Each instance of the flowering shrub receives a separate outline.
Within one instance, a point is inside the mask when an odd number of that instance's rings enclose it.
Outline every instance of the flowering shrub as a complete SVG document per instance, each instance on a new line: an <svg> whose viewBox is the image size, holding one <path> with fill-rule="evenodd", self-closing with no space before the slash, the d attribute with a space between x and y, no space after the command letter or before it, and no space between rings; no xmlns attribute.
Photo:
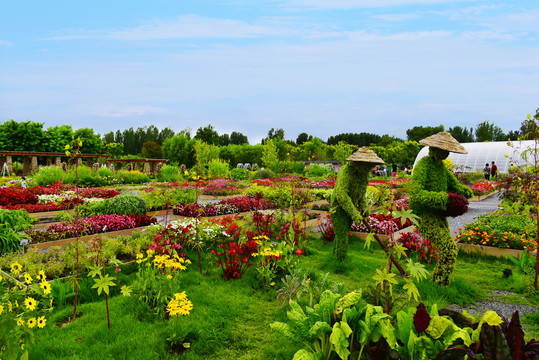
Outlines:
<svg viewBox="0 0 539 360"><path fill-rule="evenodd" d="M259 197L243 196L239 196L231 198L222 200L218 204L225 204L232 205L238 208L239 212L243 212L255 210L263 210L275 208L275 206L270 200L263 198Z"/></svg>
<svg viewBox="0 0 539 360"><path fill-rule="evenodd" d="M0 206L16 205L21 204L35 204L38 202L38 198L33 192L28 189L24 189L18 186L11 186L13 187L0 188Z"/></svg>
<svg viewBox="0 0 539 360"><path fill-rule="evenodd" d="M264 246L263 250L260 250L252 255L258 259L256 269L259 282L264 286L273 286L274 284L273 279L278 275L276 274L280 271L279 262L282 259L283 251L272 248L272 247L267 236L258 236L253 239L260 248Z"/></svg>
<svg viewBox="0 0 539 360"><path fill-rule="evenodd" d="M239 190L234 181L226 179L218 179L210 181L203 189L203 193L206 195L221 196L236 194L240 191Z"/></svg>
<svg viewBox="0 0 539 360"><path fill-rule="evenodd" d="M480 216L478 221L466 225L464 231L456 236L456 241L467 244L492 246L502 248L508 248L521 250L526 249L534 252L537 247L537 224L535 219L525 217L517 215L499 216L488 215L484 216Z"/></svg>
<svg viewBox="0 0 539 360"><path fill-rule="evenodd" d="M331 221L331 216L328 214L326 217L325 221L321 222L318 227L319 227L318 231L321 235L325 244L327 244L327 242L333 242L335 237L334 231L333 229L333 225Z"/></svg>
<svg viewBox="0 0 539 360"><path fill-rule="evenodd" d="M488 194L498 190L500 185L500 182L495 182L485 181L483 182L478 182L470 186L473 191L474 196L480 196Z"/></svg>
<svg viewBox="0 0 539 360"><path fill-rule="evenodd" d="M139 226L146 226L156 222L156 219L143 215L98 215L80 219L78 221L74 219L50 225L46 231L32 230L25 231L32 239L33 243L39 243L49 241L74 237L78 235L90 235L108 231L114 231L132 228Z"/></svg>
<svg viewBox="0 0 539 360"><path fill-rule="evenodd" d="M456 217L462 215L468 211L468 207L469 203L467 199L463 196L455 193L448 192L449 200L447 204L446 210L441 212L442 215L448 217Z"/></svg>
<svg viewBox="0 0 539 360"><path fill-rule="evenodd" d="M221 267L223 271L223 277L225 280L238 279L242 277L247 268L248 268L254 264L250 262L254 253L257 253L257 244L255 240L250 240L243 244L239 245L238 243L232 242L225 244L219 244L220 251L212 250L210 254L218 256L218 260L215 265Z"/></svg>
<svg viewBox="0 0 539 360"><path fill-rule="evenodd" d="M388 235L411 225L408 219L403 226L399 218L394 219L390 214L386 215L382 213L377 214L372 214L367 218L367 222L375 233L378 234ZM368 228L362 223L360 224L352 223L352 231L368 232Z"/></svg>
<svg viewBox="0 0 539 360"><path fill-rule="evenodd" d="M42 204L44 203L32 204L24 204L10 205L2 206L2 208L13 210L24 210L30 213L45 212L50 211L67 210L72 209L75 205L84 203L84 201L74 198L72 199L66 199L58 203L50 203Z"/></svg>
<svg viewBox="0 0 539 360"><path fill-rule="evenodd" d="M173 212L177 215L192 217L203 216L203 217L212 216L231 214L239 212L245 212L255 210L269 209L275 206L268 200L261 198L246 196L239 196L233 198L220 200L218 204L209 204L203 206L197 203L187 204L181 204L175 205Z"/></svg>
<svg viewBox="0 0 539 360"><path fill-rule="evenodd" d="M410 233L403 233L396 241L406 247L407 250L406 253L408 256L413 253L419 254L420 261L426 261L428 264L432 261L437 261L438 257L438 250L433 245L430 240L423 237L420 233L416 232L412 232Z"/></svg>

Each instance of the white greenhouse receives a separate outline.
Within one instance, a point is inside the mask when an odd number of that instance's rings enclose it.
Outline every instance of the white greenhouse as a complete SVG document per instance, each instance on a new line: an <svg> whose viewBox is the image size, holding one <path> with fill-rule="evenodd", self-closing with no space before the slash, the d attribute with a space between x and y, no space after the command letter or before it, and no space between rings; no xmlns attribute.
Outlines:
<svg viewBox="0 0 539 360"><path fill-rule="evenodd" d="M511 165L522 165L526 163L522 156L523 151L534 148L534 140L527 140L525 141L511 141L509 146L507 141L462 143L461 144L467 150L468 154L461 154L450 152L449 157L455 166L465 172L469 172L484 168L486 163L491 164L494 160L500 173L506 173ZM421 149L416 158L414 163L414 167L421 158L428 155L428 145Z"/></svg>

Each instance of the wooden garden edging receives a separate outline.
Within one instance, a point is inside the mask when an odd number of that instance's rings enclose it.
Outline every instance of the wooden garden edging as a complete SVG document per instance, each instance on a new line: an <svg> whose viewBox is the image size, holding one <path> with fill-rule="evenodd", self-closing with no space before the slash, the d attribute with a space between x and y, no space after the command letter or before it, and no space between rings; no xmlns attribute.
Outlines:
<svg viewBox="0 0 539 360"><path fill-rule="evenodd" d="M395 240L397 240L402 234L406 233L410 233L416 231L416 230L415 226L410 226L395 232L393 238ZM365 240L369 234L370 233L362 232L351 232L352 235L357 237L361 240ZM387 235L377 234L381 241L387 244L389 241L390 237L391 236Z"/></svg>
<svg viewBox="0 0 539 360"><path fill-rule="evenodd" d="M457 243L457 245L461 251L463 251L467 253L474 254L493 256L501 258L508 256L514 257L518 259L523 254L523 250L497 248L497 247L478 245L467 244L461 243Z"/></svg>
<svg viewBox="0 0 539 360"><path fill-rule="evenodd" d="M499 191L495 191L488 194L480 196L475 196L472 198L467 200L470 202L476 202L484 200L493 196L499 193Z"/></svg>

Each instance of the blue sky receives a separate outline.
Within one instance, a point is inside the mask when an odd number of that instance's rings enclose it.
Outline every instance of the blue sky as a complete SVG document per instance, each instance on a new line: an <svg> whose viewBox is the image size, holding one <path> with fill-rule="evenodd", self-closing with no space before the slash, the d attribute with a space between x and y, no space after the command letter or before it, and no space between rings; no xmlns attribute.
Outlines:
<svg viewBox="0 0 539 360"><path fill-rule="evenodd" d="M265 1L245 0L60 1L14 1L0 0L0 122L32 120L50 126L69 124L74 128L91 127L100 133L153 124L159 128L169 127L178 132L212 124L219 133L243 132L253 144L266 135L270 128L284 128L286 138L294 140L301 131L323 139L344 132L366 132L406 137L405 130L417 126L471 127L487 119L505 131L518 129L526 114L535 112L539 101L539 5L536 1L462 0L284 0Z"/></svg>

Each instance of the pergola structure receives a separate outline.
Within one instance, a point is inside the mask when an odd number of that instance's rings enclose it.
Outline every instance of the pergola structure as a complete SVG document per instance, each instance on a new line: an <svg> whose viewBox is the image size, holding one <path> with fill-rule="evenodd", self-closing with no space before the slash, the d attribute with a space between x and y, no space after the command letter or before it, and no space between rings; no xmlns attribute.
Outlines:
<svg viewBox="0 0 539 360"><path fill-rule="evenodd" d="M23 156L23 177L38 170L37 156L46 157L46 162L48 166L53 164L60 167L62 162L62 158L69 158L64 152L41 152L19 151L0 151L0 167L3 168L6 166L8 171L12 172L12 156ZM98 162L100 158L107 158L111 155L95 154L77 154L75 157L78 164L82 164L82 159L92 159L97 158Z"/></svg>
<svg viewBox="0 0 539 360"><path fill-rule="evenodd" d="M113 165L115 170L123 169L124 165L127 169L128 164L131 168L131 170L136 170L141 171L145 173L149 175L155 173L160 170L161 165L167 162L167 159L151 159L140 158L136 159L107 159L106 162L107 166ZM143 169L141 170L141 164L143 164Z"/></svg>

